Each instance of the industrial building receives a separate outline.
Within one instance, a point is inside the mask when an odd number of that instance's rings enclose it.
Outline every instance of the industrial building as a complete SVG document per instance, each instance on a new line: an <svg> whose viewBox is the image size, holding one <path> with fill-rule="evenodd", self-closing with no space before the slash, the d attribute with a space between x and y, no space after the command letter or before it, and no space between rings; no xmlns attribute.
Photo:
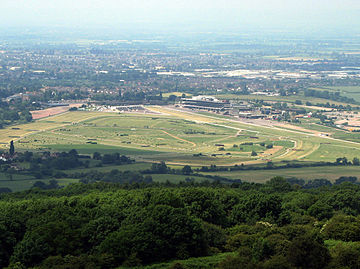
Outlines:
<svg viewBox="0 0 360 269"><path fill-rule="evenodd" d="M196 97L188 98L182 98L180 101L179 106L184 107L182 108L199 109L211 111L217 111L215 112L221 111L225 111L223 112L230 110L230 105L229 101L223 100L219 100L214 97L210 96L194 96Z"/></svg>

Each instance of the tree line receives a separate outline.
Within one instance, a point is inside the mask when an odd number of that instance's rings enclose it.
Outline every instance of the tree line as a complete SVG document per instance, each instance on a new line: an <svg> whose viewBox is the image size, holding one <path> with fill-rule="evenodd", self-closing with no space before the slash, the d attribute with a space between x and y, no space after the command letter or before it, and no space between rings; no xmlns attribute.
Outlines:
<svg viewBox="0 0 360 269"><path fill-rule="evenodd" d="M243 268L358 268L360 264L359 254L360 246L360 186L348 183L308 190L296 188L281 177L276 177L264 184L252 184L248 183L229 185L216 184L205 187L186 185L180 186L150 185L139 185L135 186L100 182L91 184L73 184L63 189L55 190L45 190L35 189L21 193L5 194L0 195L0 268L115 268L119 266L141 266L178 259L185 260L192 257L211 256L220 253L233 253L211 268L239 268L240 263ZM187 268L180 261L168 268Z"/></svg>

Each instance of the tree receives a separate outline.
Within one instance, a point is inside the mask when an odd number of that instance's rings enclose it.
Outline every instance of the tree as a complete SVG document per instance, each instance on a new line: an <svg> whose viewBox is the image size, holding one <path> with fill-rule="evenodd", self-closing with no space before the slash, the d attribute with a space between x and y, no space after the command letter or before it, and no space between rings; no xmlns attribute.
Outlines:
<svg viewBox="0 0 360 269"><path fill-rule="evenodd" d="M201 223L199 220L187 214L186 210L165 205L155 205L142 210L138 210L128 217L122 224L121 229L109 234L99 246L100 252L113 255L118 262L122 263L134 255L144 264L162 260L178 258L180 259L207 254L207 243Z"/></svg>
<svg viewBox="0 0 360 269"><path fill-rule="evenodd" d="M78 152L74 149L72 149L69 151L69 155L78 156Z"/></svg>
<svg viewBox="0 0 360 269"><path fill-rule="evenodd" d="M182 168L182 172L184 175L188 175L192 173L193 172L191 166L187 165L186 165Z"/></svg>
<svg viewBox="0 0 360 269"><path fill-rule="evenodd" d="M270 181L266 182L266 185L270 186L274 192L288 192L292 190L290 183L287 182L285 178L278 176L270 179Z"/></svg>
<svg viewBox="0 0 360 269"><path fill-rule="evenodd" d="M329 268L360 268L360 264L359 249L360 246L359 243L346 244L342 242L337 244L333 249L332 247L332 260L330 264Z"/></svg>
<svg viewBox="0 0 360 269"><path fill-rule="evenodd" d="M352 216L339 215L333 217L324 227L322 233L326 239L331 239L345 241L360 241L360 220Z"/></svg>
<svg viewBox="0 0 360 269"><path fill-rule="evenodd" d="M268 161L266 165L266 168L270 169L274 168L274 165L272 161Z"/></svg>
<svg viewBox="0 0 360 269"><path fill-rule="evenodd" d="M318 219L319 220L328 219L332 217L333 215L333 208L329 205L326 203L322 201L318 201L308 208L308 214Z"/></svg>
<svg viewBox="0 0 360 269"><path fill-rule="evenodd" d="M353 165L360 165L360 162L358 158L356 157L354 157L353 159L353 163L352 161Z"/></svg>
<svg viewBox="0 0 360 269"><path fill-rule="evenodd" d="M288 261L292 264L297 268L324 268L330 260L330 255L328 250L320 240L318 240L310 235L305 235L295 238L290 244L288 250L287 257Z"/></svg>
<svg viewBox="0 0 360 269"><path fill-rule="evenodd" d="M101 160L101 154L98 152L94 152L93 155L93 159L97 160Z"/></svg>
<svg viewBox="0 0 360 269"><path fill-rule="evenodd" d="M343 158L340 157L336 159L336 164L341 165L347 165L348 163L348 161L346 157L341 157Z"/></svg>
<svg viewBox="0 0 360 269"><path fill-rule="evenodd" d="M253 150L251 154L251 156L257 156L257 153Z"/></svg>
<svg viewBox="0 0 360 269"><path fill-rule="evenodd" d="M175 96L177 95L171 95L168 97L168 101L173 102L175 101L177 97Z"/></svg>
<svg viewBox="0 0 360 269"><path fill-rule="evenodd" d="M154 172L162 174L166 174L168 172L168 168L164 161L160 162L162 163L153 163L151 169Z"/></svg>
<svg viewBox="0 0 360 269"><path fill-rule="evenodd" d="M47 187L46 183L45 183L41 181L36 181L33 185L32 187L34 188L47 189Z"/></svg>
<svg viewBox="0 0 360 269"><path fill-rule="evenodd" d="M29 113L25 115L25 120L28 122L32 121L32 119L33 119L31 114Z"/></svg>
<svg viewBox="0 0 360 269"><path fill-rule="evenodd" d="M13 140L10 142L10 146L9 153L10 155L14 155L15 151L14 143Z"/></svg>

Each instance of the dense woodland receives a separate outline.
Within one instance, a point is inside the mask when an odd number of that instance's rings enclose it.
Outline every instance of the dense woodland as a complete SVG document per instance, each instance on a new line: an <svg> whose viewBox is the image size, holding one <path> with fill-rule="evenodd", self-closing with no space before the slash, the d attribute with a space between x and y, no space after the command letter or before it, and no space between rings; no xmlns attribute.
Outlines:
<svg viewBox="0 0 360 269"><path fill-rule="evenodd" d="M252 184L248 183L228 185L214 183L206 187L199 186L194 183L168 186L154 183L118 184L111 183L73 184L63 189L55 190L46 190L34 189L26 192L5 194L0 195L0 267L17 268L107 268L142 266L164 262L169 262L150 268L239 268L239 264L244 268L360 268L360 186L348 182L330 187L303 189L298 185L291 185L279 176L264 184ZM189 266L186 260L192 257L212 256L216 258L219 253L226 253L218 263L207 266L205 262Z"/></svg>

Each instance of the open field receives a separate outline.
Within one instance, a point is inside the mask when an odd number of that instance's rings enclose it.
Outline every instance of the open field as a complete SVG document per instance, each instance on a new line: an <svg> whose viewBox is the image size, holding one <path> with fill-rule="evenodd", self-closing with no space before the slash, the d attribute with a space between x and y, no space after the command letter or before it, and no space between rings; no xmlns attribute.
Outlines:
<svg viewBox="0 0 360 269"><path fill-rule="evenodd" d="M335 86L333 87L314 88L313 89L315 90L335 92L340 92L341 95L350 98L352 98L357 101L360 102L360 86Z"/></svg>
<svg viewBox="0 0 360 269"><path fill-rule="evenodd" d="M356 101L360 102L360 86L347 87L343 86L344 87L331 87L331 89L337 90L341 92L344 96L355 99Z"/></svg>
<svg viewBox="0 0 360 269"><path fill-rule="evenodd" d="M36 181L40 181L45 183L49 183L50 179L44 179L26 178L24 177L23 179L15 178L16 175L14 175L14 179L11 181L7 179L0 179L0 188L9 188L14 192L27 190L31 188ZM59 185L61 186L65 186L71 183L79 182L78 181L78 179L65 178L63 179L55 179L57 180Z"/></svg>
<svg viewBox="0 0 360 269"><path fill-rule="evenodd" d="M316 130L302 126L292 126L260 125L255 122L246 122L217 115L204 113L197 113L178 110L171 107L162 107L154 106L147 109L159 113L155 115L106 113L92 112L70 112L18 126L14 129L9 128L0 130L0 142L4 148L8 146L9 140L16 140L15 146L17 150L34 150L67 151L73 148L84 154L90 154L96 151L103 153L118 153L131 156L141 162L165 161L170 164L200 166L214 164L220 165L251 164L271 161L276 162L284 160L323 161L335 161L336 158L346 156L349 160L360 155L360 143L320 136L323 130ZM251 152L257 152L254 157Z"/></svg>
<svg viewBox="0 0 360 269"><path fill-rule="evenodd" d="M288 178L294 177L303 179L307 180L316 179L327 179L333 182L337 179L342 176L355 176L359 177L360 173L360 166L324 166L322 167L313 167L293 168L285 169L263 170L234 171L228 172L217 172L205 173L203 174L216 175L233 179L240 179L243 181L260 183L264 183L273 177L278 176L282 176Z"/></svg>

